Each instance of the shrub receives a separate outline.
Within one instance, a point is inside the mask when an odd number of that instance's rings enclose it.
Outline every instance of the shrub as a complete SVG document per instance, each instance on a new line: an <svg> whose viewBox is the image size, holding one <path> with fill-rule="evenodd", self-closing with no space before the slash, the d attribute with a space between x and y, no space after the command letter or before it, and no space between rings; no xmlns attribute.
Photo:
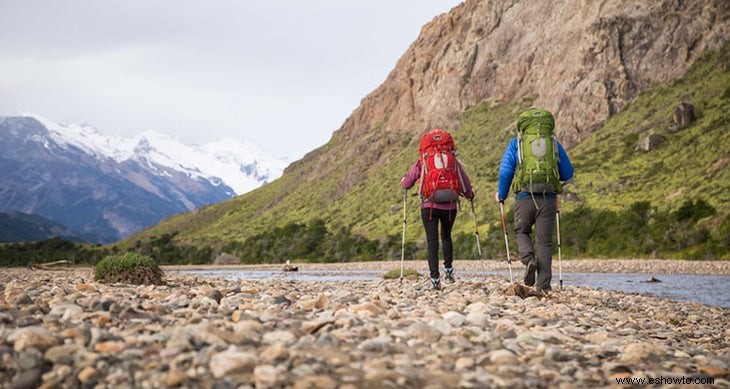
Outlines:
<svg viewBox="0 0 730 389"><path fill-rule="evenodd" d="M703 218L715 215L717 210L704 200L702 199L698 199L695 201L691 200L687 200L673 213L677 221L690 221L694 223Z"/></svg>
<svg viewBox="0 0 730 389"><path fill-rule="evenodd" d="M148 256L135 253L128 252L122 255L110 255L101 260L95 267L95 280L107 283L151 284L159 285L163 284L163 272L152 258Z"/></svg>
<svg viewBox="0 0 730 389"><path fill-rule="evenodd" d="M384 274L383 277L385 279L391 279L400 278L401 272L400 268L396 269L393 269ZM414 269L406 268L404 269L403 270L403 276L406 277L412 276L419 277L420 273L416 270Z"/></svg>
<svg viewBox="0 0 730 389"><path fill-rule="evenodd" d="M242 263L278 263L283 260L302 260L316 262L348 262L362 260L368 261L399 257L401 253L401 235L389 235L381 239L371 240L359 234L353 233L349 227L335 226L330 231L324 220L316 219L307 223L290 223L282 227L277 227L248 238L243 245L237 246L234 252L238 257L242 258ZM416 248L414 242L406 242L406 258L413 259Z"/></svg>

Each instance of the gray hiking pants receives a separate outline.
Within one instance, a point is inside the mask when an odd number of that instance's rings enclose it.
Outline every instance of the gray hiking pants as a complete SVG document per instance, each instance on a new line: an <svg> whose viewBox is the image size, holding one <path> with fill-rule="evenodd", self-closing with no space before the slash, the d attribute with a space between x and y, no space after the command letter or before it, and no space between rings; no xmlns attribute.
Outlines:
<svg viewBox="0 0 730 389"><path fill-rule="evenodd" d="M552 262L552 237L557 211L555 198L537 197L533 198L515 200L514 217L515 234L521 261L525 266L531 261L537 260L537 276L535 286L538 290L550 290L552 274L551 266ZM532 242L531 235L533 225L535 229L535 246Z"/></svg>

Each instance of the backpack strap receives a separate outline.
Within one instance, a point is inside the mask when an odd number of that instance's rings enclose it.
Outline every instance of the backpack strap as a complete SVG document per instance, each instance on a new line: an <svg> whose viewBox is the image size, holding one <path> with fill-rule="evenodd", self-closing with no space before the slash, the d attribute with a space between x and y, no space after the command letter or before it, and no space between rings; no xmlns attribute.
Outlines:
<svg viewBox="0 0 730 389"><path fill-rule="evenodd" d="M421 204L425 203L423 196L423 184L425 179L426 171L426 163L425 159L427 153L423 153L420 158L419 160L421 172L420 175L418 191L419 196L421 200Z"/></svg>
<svg viewBox="0 0 730 389"><path fill-rule="evenodd" d="M532 200L535 207L535 209L539 210L540 209L538 204L537 203L533 192L531 191L530 190L530 195ZM533 184L532 175L530 175L530 188L532 188Z"/></svg>

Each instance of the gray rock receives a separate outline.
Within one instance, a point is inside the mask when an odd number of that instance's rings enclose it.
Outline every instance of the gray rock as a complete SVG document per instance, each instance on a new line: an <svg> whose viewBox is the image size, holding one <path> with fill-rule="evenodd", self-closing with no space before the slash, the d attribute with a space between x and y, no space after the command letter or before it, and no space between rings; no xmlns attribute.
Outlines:
<svg viewBox="0 0 730 389"><path fill-rule="evenodd" d="M364 351L377 352L387 352L391 349L392 340L387 336L382 336L375 338L366 340L359 344L357 348Z"/></svg>
<svg viewBox="0 0 730 389"><path fill-rule="evenodd" d="M220 254L215 258L213 263L216 265L239 265L241 262L240 258L239 258L234 255L225 252Z"/></svg>
<svg viewBox="0 0 730 389"><path fill-rule="evenodd" d="M35 348L41 351L44 351L60 343L57 337L44 328L39 326L35 326L18 329L8 336L7 340L13 343L13 346L16 351L22 351L29 348Z"/></svg>
<svg viewBox="0 0 730 389"><path fill-rule="evenodd" d="M230 348L222 352L212 355L210 359L209 368L212 375L216 378L221 378L231 374L242 372L252 372L258 360L255 354L249 352L239 351L234 348Z"/></svg>
<svg viewBox="0 0 730 389"><path fill-rule="evenodd" d="M8 388L11 389L22 389L33 388L37 387L41 383L42 375L42 370L39 368L33 368L33 369L21 371L16 374L12 379Z"/></svg>
<svg viewBox="0 0 730 389"><path fill-rule="evenodd" d="M483 328L487 326L490 319L488 315L484 313L480 312L470 312L466 317L466 323L474 326Z"/></svg>
<svg viewBox="0 0 730 389"><path fill-rule="evenodd" d="M519 363L518 359L514 353L508 350L504 349L499 349L501 350L496 350L490 353L489 357L489 361L497 365L515 365Z"/></svg>
<svg viewBox="0 0 730 389"><path fill-rule="evenodd" d="M645 137L639 141L636 145L635 150L640 151L646 152L650 151L655 148L666 140L664 136L656 134L652 134Z"/></svg>
<svg viewBox="0 0 730 389"><path fill-rule="evenodd" d="M26 293L22 293L16 297L13 301L12 303L17 306L20 305L28 305L33 303L33 301L30 296Z"/></svg>
<svg viewBox="0 0 730 389"><path fill-rule="evenodd" d="M695 110L693 105L686 102L682 102L674 109L672 120L673 126L669 129L675 132L684 128L688 126L696 120Z"/></svg>
<svg viewBox="0 0 730 389"><path fill-rule="evenodd" d="M426 343L432 343L438 340L443 334L442 332L435 328L423 322L419 321L414 323L409 326L408 331L411 337L419 339Z"/></svg>
<svg viewBox="0 0 730 389"><path fill-rule="evenodd" d="M264 334L262 340L264 344L268 344L281 343L285 345L292 345L297 341L297 337L293 333L289 331L278 330L276 331L268 332Z"/></svg>
<svg viewBox="0 0 730 389"><path fill-rule="evenodd" d="M44 355L44 359L53 364L64 365L72 365L74 360L74 356L79 350L80 346L73 344L65 344L63 345L53 346L46 351Z"/></svg>

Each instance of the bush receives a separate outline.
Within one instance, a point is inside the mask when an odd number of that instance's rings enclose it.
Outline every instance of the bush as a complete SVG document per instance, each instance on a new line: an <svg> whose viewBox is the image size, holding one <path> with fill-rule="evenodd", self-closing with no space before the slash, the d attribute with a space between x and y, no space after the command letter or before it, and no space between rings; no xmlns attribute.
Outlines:
<svg viewBox="0 0 730 389"><path fill-rule="evenodd" d="M715 215L717 210L703 199L699 199L695 201L691 200L687 200L682 204L680 208L675 211L674 215L677 221L689 221L694 223L703 218Z"/></svg>
<svg viewBox="0 0 730 389"><path fill-rule="evenodd" d="M135 242L135 251L141 254L151 256L157 259L158 263L163 264L204 264L209 263L214 260L213 249L209 246L198 246L174 241L178 233L164 234L158 237L154 236L149 240L144 242L138 241Z"/></svg>
<svg viewBox="0 0 730 389"><path fill-rule="evenodd" d="M400 278L401 272L400 268L396 269L393 269L385 273L383 276L384 279L391 279ZM421 275L420 274L417 270L409 268L404 268L403 271L403 276L406 277L418 277Z"/></svg>
<svg viewBox="0 0 730 389"><path fill-rule="evenodd" d="M707 219L717 214L716 209L702 199L685 201L676 211L667 210L661 211L655 208L647 201L636 202L626 209L621 211L602 210L582 207L561 216L561 225L563 236L563 253L574 256L587 257L619 257L652 256L677 257L687 259L726 259L730 241L727 237L727 225L723 224L716 230L710 227L720 222Z"/></svg>
<svg viewBox="0 0 730 389"><path fill-rule="evenodd" d="M109 254L109 250L96 246L65 241L59 238L53 238L48 240L32 242L0 243L0 267L25 266L47 262L50 260L66 260L75 265L85 264L91 265L99 261L100 259Z"/></svg>
<svg viewBox="0 0 730 389"><path fill-rule="evenodd" d="M95 280L107 283L148 284L152 284L159 285L164 284L163 279L164 273L151 257L135 253L128 252L122 255L114 255L108 256L101 260L95 267Z"/></svg>

